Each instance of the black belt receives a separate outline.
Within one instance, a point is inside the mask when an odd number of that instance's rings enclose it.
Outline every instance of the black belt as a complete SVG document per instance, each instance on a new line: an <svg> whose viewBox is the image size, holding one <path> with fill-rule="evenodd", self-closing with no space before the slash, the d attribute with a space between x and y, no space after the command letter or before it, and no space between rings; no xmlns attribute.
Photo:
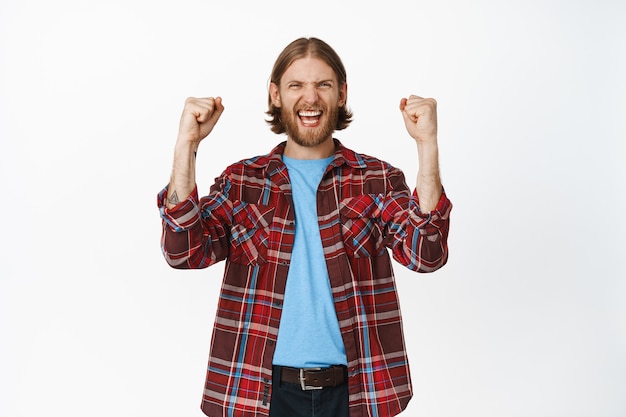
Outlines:
<svg viewBox="0 0 626 417"><path fill-rule="evenodd" d="M280 367L281 373L280 377L281 381L294 384L299 384L303 390L312 390L321 389L327 387L333 387L344 384L347 380L347 368L344 366L332 366L328 368L300 368Z"/></svg>

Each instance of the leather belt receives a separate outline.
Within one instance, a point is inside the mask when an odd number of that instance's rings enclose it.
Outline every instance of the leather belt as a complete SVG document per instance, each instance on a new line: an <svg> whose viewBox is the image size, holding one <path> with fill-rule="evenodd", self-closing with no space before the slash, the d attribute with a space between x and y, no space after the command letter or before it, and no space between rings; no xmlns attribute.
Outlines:
<svg viewBox="0 0 626 417"><path fill-rule="evenodd" d="M344 366L332 366L328 368L299 368L281 367L281 381L294 384L299 384L303 390L311 390L322 389L326 387L334 387L343 384L347 381L347 368Z"/></svg>

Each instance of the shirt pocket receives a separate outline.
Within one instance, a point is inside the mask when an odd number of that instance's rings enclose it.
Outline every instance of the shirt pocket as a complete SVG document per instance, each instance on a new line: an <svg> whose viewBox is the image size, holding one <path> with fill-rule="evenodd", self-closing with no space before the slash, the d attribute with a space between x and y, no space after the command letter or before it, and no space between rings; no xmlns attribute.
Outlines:
<svg viewBox="0 0 626 417"><path fill-rule="evenodd" d="M382 226L381 215L384 198L383 194L367 194L362 196L345 199L340 202L340 213L341 227L344 245L348 254L356 258L374 257L382 254L385 249L383 239L384 235Z"/></svg>
<svg viewBox="0 0 626 417"><path fill-rule="evenodd" d="M274 212L274 207L259 205L236 200L233 204L233 221L230 232L230 246L229 261L246 265L260 265L266 263L269 240L270 230Z"/></svg>

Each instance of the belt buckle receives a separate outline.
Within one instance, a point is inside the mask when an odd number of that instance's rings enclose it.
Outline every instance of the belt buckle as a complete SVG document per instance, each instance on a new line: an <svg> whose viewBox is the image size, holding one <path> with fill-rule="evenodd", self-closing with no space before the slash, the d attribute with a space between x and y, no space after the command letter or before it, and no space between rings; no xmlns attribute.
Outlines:
<svg viewBox="0 0 626 417"><path fill-rule="evenodd" d="M306 382L305 371L318 371L322 369L323 368L300 368L299 371L299 379L301 388L303 391L314 390L320 390L324 388L322 387L318 387L306 385Z"/></svg>

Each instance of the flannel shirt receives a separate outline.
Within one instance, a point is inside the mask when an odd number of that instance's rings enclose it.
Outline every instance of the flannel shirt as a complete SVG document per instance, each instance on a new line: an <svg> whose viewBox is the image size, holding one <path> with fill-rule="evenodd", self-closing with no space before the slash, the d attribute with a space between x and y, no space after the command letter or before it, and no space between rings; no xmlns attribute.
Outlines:
<svg viewBox="0 0 626 417"><path fill-rule="evenodd" d="M295 230L295 218L287 169L282 160L284 141L267 155L251 158L231 165L217 178L208 195L199 200L197 187L187 200L168 210L165 206L167 187L158 194L158 202L163 223L162 252L170 266L183 269L207 267L222 260L227 260L215 319L201 409L208 416L250 417L268 415L272 389L272 362L280 319ZM436 209L429 213L420 213L417 192L411 193L400 170L383 161L351 151L336 140L336 152L321 181L317 193L317 212L325 258L331 283L333 299L347 356L350 416L393 416L404 410L412 395L409 367L396 288L389 253L402 265L419 272L435 271L447 262L447 240L451 203L443 192Z"/></svg>

